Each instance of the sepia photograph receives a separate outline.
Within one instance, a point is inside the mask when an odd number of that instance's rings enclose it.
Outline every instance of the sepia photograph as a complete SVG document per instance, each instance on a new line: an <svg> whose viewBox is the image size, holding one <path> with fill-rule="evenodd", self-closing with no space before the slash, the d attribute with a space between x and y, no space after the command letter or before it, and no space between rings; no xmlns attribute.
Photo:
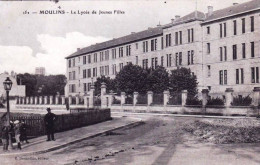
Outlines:
<svg viewBox="0 0 260 165"><path fill-rule="evenodd" d="M7 165L260 165L260 0L94 0L0 0L0 165Z"/></svg>

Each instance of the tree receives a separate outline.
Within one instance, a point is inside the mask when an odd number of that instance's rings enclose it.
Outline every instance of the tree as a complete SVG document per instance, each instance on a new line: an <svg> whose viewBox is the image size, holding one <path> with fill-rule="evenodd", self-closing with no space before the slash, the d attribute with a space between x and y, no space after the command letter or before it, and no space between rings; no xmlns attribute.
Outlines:
<svg viewBox="0 0 260 165"><path fill-rule="evenodd" d="M169 74L165 68L161 66L158 66L155 70L151 70L148 76L147 77L146 87L147 91L153 91L155 93L163 93L163 91L168 89L169 85Z"/></svg>
<svg viewBox="0 0 260 165"><path fill-rule="evenodd" d="M178 93L182 91L183 90L187 90L189 96L194 96L198 93L197 88L197 79L195 75L192 75L190 69L184 68L177 68L179 69L172 70L170 75L169 78L169 82L170 92L173 93Z"/></svg>
<svg viewBox="0 0 260 165"><path fill-rule="evenodd" d="M55 95L58 93L62 95L64 95L64 88L66 84L66 79L65 75L51 75L47 76L30 74L28 73L24 73L26 74L18 74L18 80L17 78L18 85L20 81L20 79L22 84L19 85L24 85L26 86L26 94L27 96L46 95Z"/></svg>
<svg viewBox="0 0 260 165"><path fill-rule="evenodd" d="M36 75L32 75L28 73L24 73L26 74L19 74L17 75L18 79L17 77L17 82L19 85L24 85L26 86L26 96L34 96L36 93L36 88L37 80L35 76ZM18 83L20 83L20 80L22 84L20 84Z"/></svg>
<svg viewBox="0 0 260 165"><path fill-rule="evenodd" d="M130 63L131 64L126 65L116 76L115 81L118 91L126 92L127 95L133 94L133 92L145 93L146 91L146 81L148 75L148 71L141 68L140 66L134 65Z"/></svg>
<svg viewBox="0 0 260 165"><path fill-rule="evenodd" d="M107 87L107 91L106 91L107 93L111 91L110 90L116 91L115 82L115 80L110 78L111 77L100 76L102 77L98 77L96 82L95 83L95 95L100 95L101 93L101 83L105 82L103 83L105 83Z"/></svg>

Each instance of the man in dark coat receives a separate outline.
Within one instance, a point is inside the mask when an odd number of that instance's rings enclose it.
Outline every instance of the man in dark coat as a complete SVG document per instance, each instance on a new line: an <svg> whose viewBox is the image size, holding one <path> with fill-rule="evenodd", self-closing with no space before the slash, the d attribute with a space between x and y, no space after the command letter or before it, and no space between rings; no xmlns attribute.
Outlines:
<svg viewBox="0 0 260 165"><path fill-rule="evenodd" d="M45 115L44 119L46 128L47 136L47 141L51 141L51 140L55 141L54 134L54 123L56 119L57 118L55 114L51 113L51 109L49 108L45 109L49 112Z"/></svg>

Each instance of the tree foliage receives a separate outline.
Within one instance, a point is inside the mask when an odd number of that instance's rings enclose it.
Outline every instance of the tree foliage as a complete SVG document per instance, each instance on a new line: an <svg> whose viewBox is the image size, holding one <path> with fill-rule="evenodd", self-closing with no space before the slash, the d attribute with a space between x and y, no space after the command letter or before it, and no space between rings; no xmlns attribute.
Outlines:
<svg viewBox="0 0 260 165"><path fill-rule="evenodd" d="M178 68L176 69L171 71L171 73L169 77L169 84L170 92L173 93L178 93L182 91L183 90L187 90L189 96L194 96L198 93L197 88L197 79L195 75L192 75L190 69L184 68Z"/></svg>
<svg viewBox="0 0 260 165"><path fill-rule="evenodd" d="M57 95L57 93L64 95L64 88L66 84L66 79L65 75L51 75L47 76L30 74L28 73L24 73L26 74L18 74L18 78L17 80L18 84L19 84L21 80L21 85L25 85L26 87L26 94L27 96L46 95Z"/></svg>
<svg viewBox="0 0 260 165"><path fill-rule="evenodd" d="M96 82L94 83L95 89L95 95L100 95L101 93L101 83L105 82L104 83L106 84L107 88L106 90L108 90L105 92L109 93L112 89L112 91L116 92L116 86L115 88L116 84L115 86L115 80L110 78L111 77L100 76L102 77L98 77Z"/></svg>
<svg viewBox="0 0 260 165"><path fill-rule="evenodd" d="M163 93L163 91L168 89L169 85L169 73L167 71L164 67L158 66L155 70L151 70L147 77L146 87L147 91L153 91L155 93Z"/></svg>
<svg viewBox="0 0 260 165"><path fill-rule="evenodd" d="M130 64L127 65L117 74L115 79L116 87L119 90L117 91L122 91L126 93L127 95L132 94L133 94L133 92L145 93L146 91L146 84L148 73L148 71L141 68L140 66L134 65L130 63Z"/></svg>

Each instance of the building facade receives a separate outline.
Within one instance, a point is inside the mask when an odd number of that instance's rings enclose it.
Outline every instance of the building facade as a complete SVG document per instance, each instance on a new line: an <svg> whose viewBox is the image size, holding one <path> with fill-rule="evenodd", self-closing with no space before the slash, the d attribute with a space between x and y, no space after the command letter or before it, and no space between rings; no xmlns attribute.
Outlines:
<svg viewBox="0 0 260 165"><path fill-rule="evenodd" d="M232 6L221 10L213 11L213 7L208 7L208 13L204 13L197 11L191 13L183 17L177 16L168 25L158 25L154 28L149 28L146 30L98 44L92 45L82 49L78 49L75 53L67 57L67 76L68 82L65 90L67 95L82 95L88 92L90 88L90 84L95 81L97 77L104 75L113 78L126 65L130 63L142 66L144 68L154 68L159 65L164 67L168 70L172 70L178 67L183 67L190 68L192 73L196 75L199 83L198 86L199 90L207 88L214 93L223 93L227 87L231 87L240 92L244 92L251 91L255 86L259 86L260 49L259 46L259 22L260 0L254 0L249 2L241 4L235 4Z"/></svg>
<svg viewBox="0 0 260 165"><path fill-rule="evenodd" d="M46 74L45 69L45 67L36 67L35 70L35 74L38 75L45 75Z"/></svg>

